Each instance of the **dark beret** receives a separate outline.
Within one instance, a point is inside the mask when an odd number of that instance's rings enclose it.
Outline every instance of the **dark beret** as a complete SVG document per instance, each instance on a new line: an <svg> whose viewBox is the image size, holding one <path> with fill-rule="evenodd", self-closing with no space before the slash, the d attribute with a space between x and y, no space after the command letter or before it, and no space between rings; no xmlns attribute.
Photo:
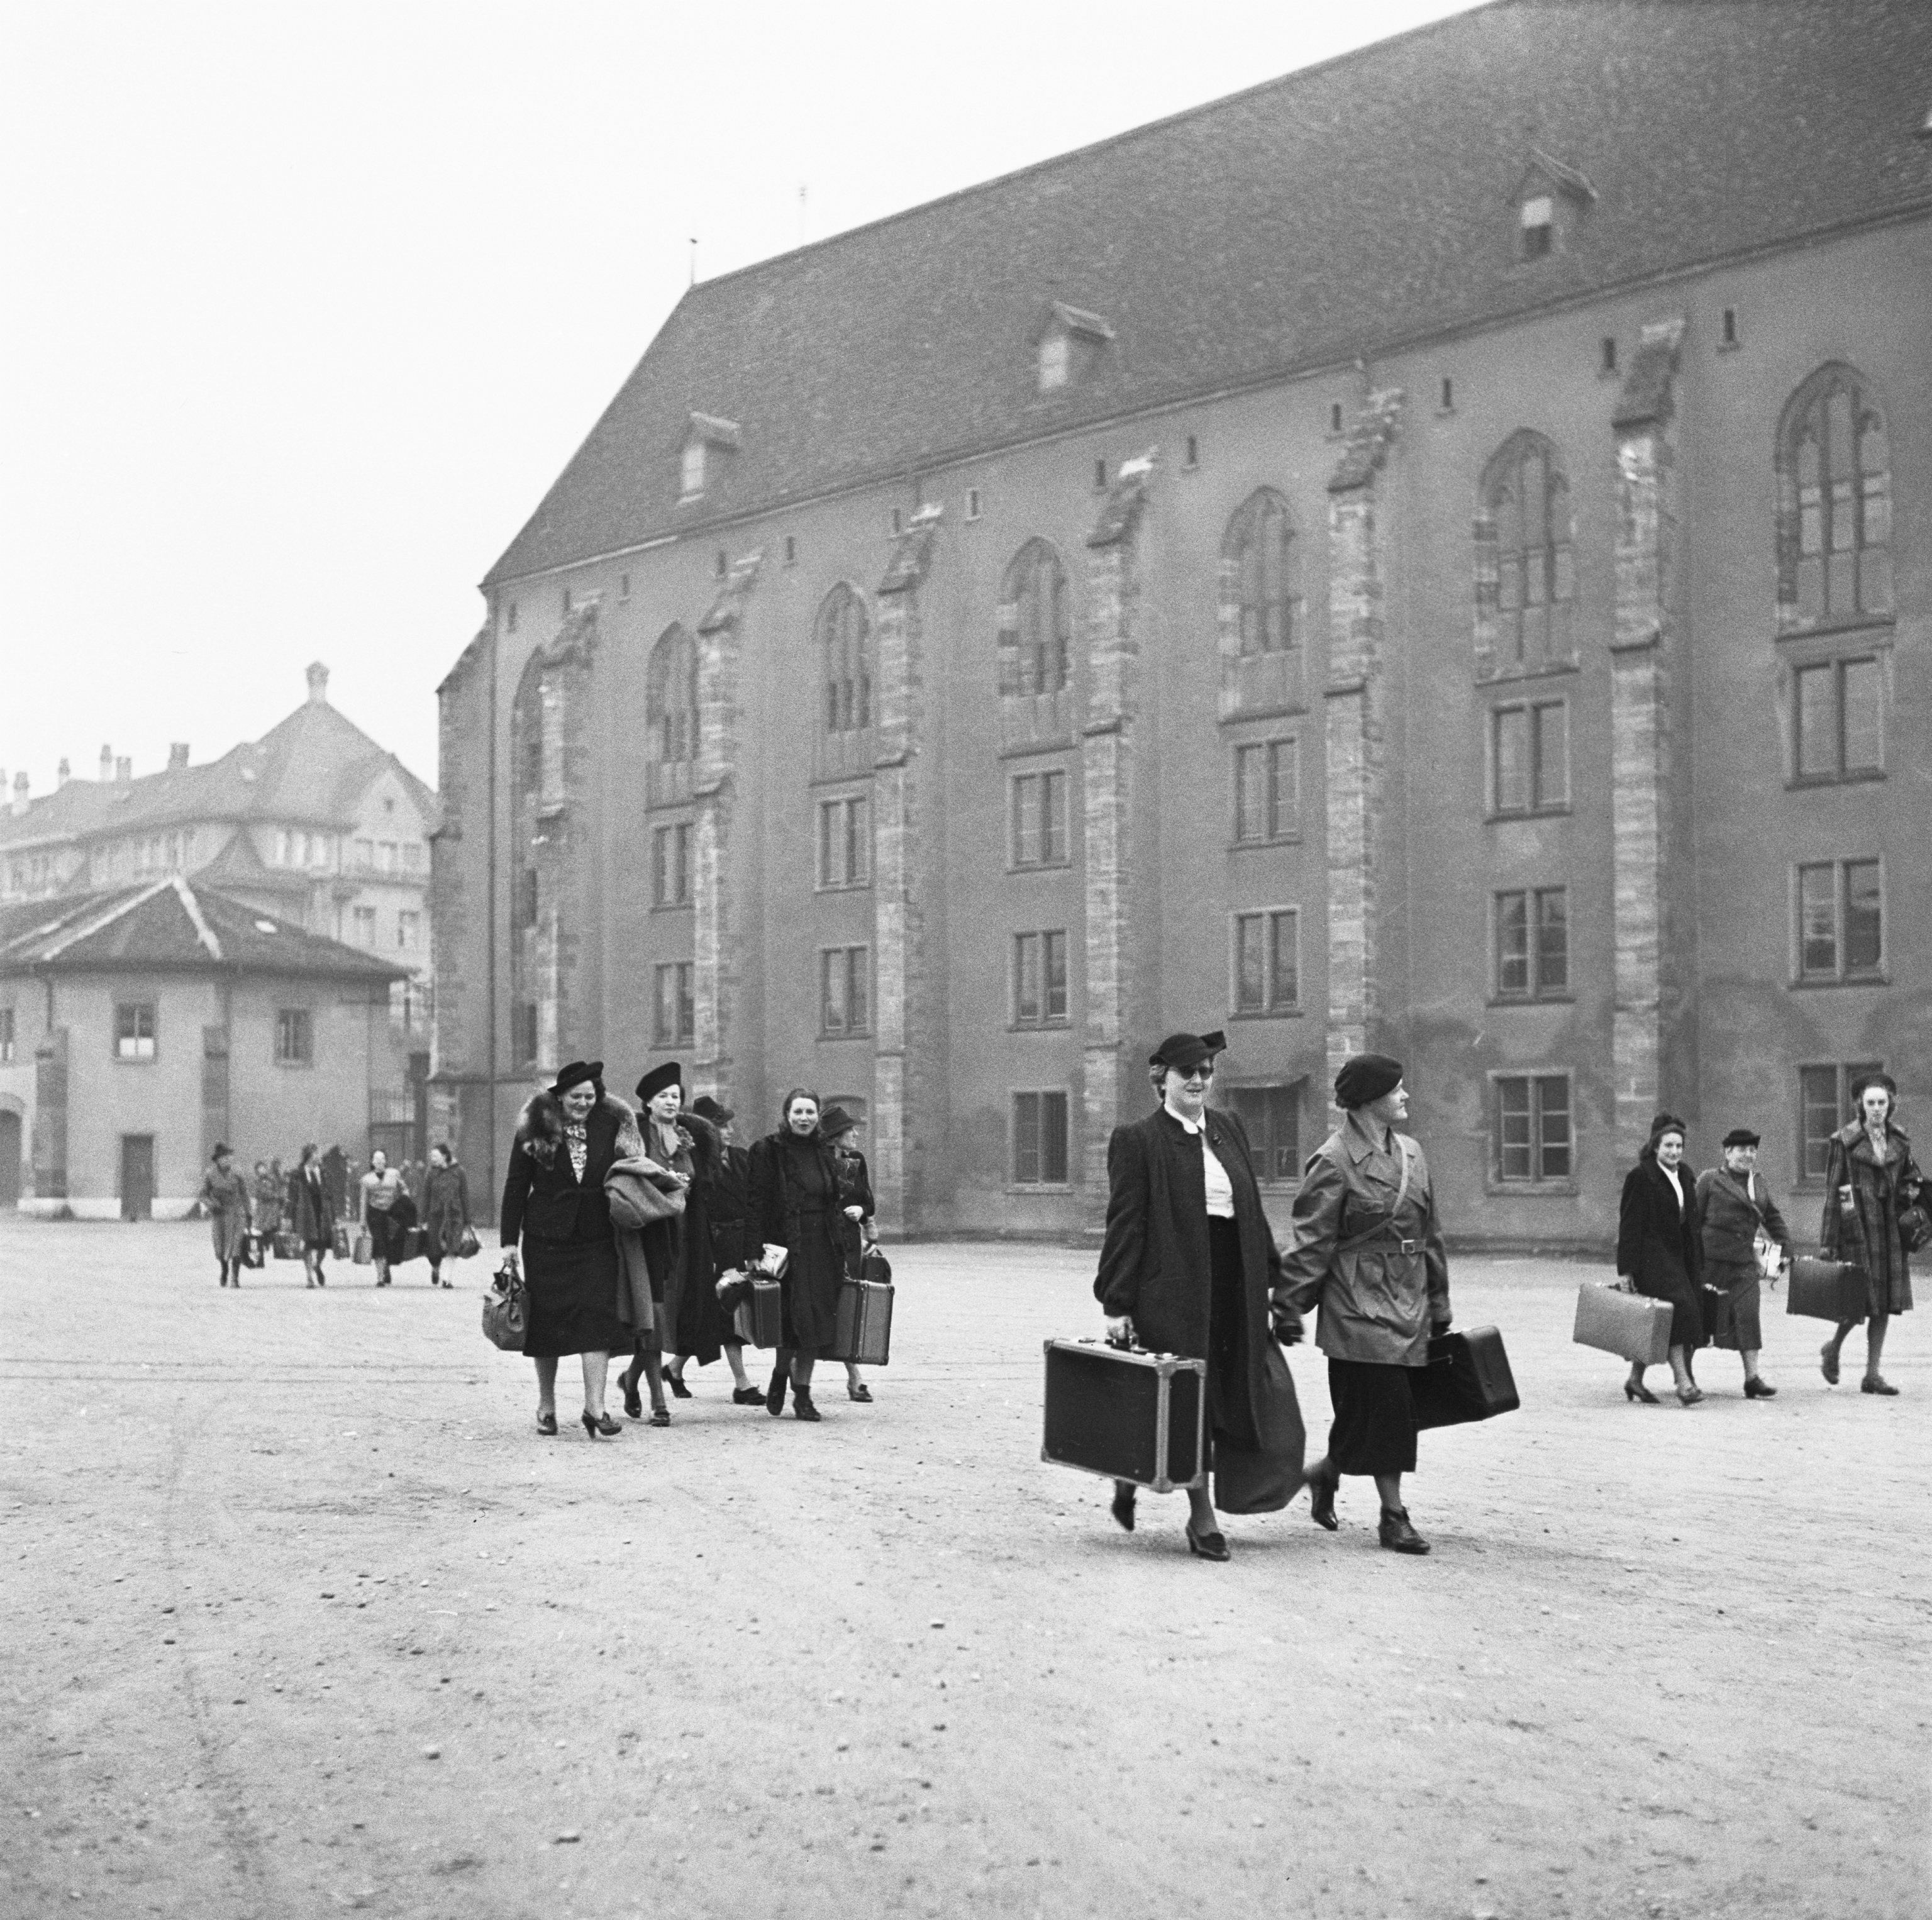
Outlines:
<svg viewBox="0 0 1932 1920"><path fill-rule="evenodd" d="M1761 1144L1761 1136L1752 1130L1741 1126L1732 1129L1724 1138L1721 1144L1724 1149L1747 1146L1755 1147Z"/></svg>
<svg viewBox="0 0 1932 1920"><path fill-rule="evenodd" d="M1162 1040L1149 1056L1149 1064L1162 1066L1184 1072L1219 1054L1227 1048L1225 1034L1219 1030L1204 1035L1183 1032L1170 1035Z"/></svg>
<svg viewBox="0 0 1932 1920"><path fill-rule="evenodd" d="M821 1137L828 1141L835 1140L864 1124L836 1102L826 1108L821 1114L818 1130Z"/></svg>
<svg viewBox="0 0 1932 1920"><path fill-rule="evenodd" d="M682 1064L675 1061L664 1062L647 1072L636 1084L636 1096L640 1103L646 1103L661 1091L672 1085L682 1085Z"/></svg>
<svg viewBox="0 0 1932 1920"><path fill-rule="evenodd" d="M604 1064L602 1060L589 1062L579 1060L569 1063L559 1070L550 1090L552 1094L560 1097L574 1087L586 1082L602 1082Z"/></svg>
<svg viewBox="0 0 1932 1920"><path fill-rule="evenodd" d="M1650 1124L1649 1137L1653 1143L1666 1132L1673 1131L1688 1137L1688 1126L1682 1117L1667 1112L1661 1112L1654 1115Z"/></svg>
<svg viewBox="0 0 1932 1920"><path fill-rule="evenodd" d="M1895 1103L1898 1096L1897 1083L1890 1075L1881 1070L1874 1070L1861 1075L1853 1082L1850 1090L1851 1100L1856 1103L1860 1101L1864 1091L1869 1088L1875 1085L1882 1088Z"/></svg>
<svg viewBox="0 0 1932 1920"><path fill-rule="evenodd" d="M1403 1078L1402 1064L1388 1056L1375 1053L1365 1053L1349 1057L1338 1072L1334 1082L1335 1104L1345 1110L1354 1110L1370 1103L1394 1090Z"/></svg>
<svg viewBox="0 0 1932 1920"><path fill-rule="evenodd" d="M734 1118L734 1112L710 1095L700 1095L692 1102L691 1111L698 1117L711 1121L714 1125L722 1127L729 1124Z"/></svg>

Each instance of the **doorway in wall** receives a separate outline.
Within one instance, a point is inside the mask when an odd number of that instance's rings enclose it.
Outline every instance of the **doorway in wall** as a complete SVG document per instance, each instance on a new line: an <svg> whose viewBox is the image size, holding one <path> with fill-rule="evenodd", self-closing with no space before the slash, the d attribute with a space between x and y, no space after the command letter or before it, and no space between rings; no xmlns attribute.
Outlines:
<svg viewBox="0 0 1932 1920"><path fill-rule="evenodd" d="M121 1216L124 1220L150 1220L154 1194L154 1136L144 1134L122 1136L121 1140Z"/></svg>
<svg viewBox="0 0 1932 1920"><path fill-rule="evenodd" d="M22 1192L22 1129L20 1116L10 1111L0 1111L0 1208L11 1208L16 1205Z"/></svg>

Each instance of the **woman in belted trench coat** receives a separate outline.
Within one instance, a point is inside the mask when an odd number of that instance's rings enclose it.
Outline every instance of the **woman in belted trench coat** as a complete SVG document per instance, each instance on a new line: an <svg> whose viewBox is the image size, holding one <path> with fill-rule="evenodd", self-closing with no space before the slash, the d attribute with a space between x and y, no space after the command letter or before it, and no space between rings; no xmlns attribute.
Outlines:
<svg viewBox="0 0 1932 1920"><path fill-rule="evenodd" d="M1307 1162L1293 1208L1292 1232L1277 1298L1300 1312L1319 1301L1316 1343L1328 1357L1333 1419L1327 1456L1308 1470L1314 1519L1331 1532L1339 1526L1334 1505L1341 1474L1372 1475L1381 1498L1380 1545L1395 1552L1424 1555L1430 1545L1412 1527L1401 1496L1401 1476L1416 1466L1417 1418L1411 1371L1426 1366L1429 1339L1451 1324L1447 1265L1428 1166L1418 1142L1395 1130L1408 1106L1401 1064L1386 1056L1364 1053L1347 1060L1335 1080L1335 1100L1347 1118Z"/></svg>
<svg viewBox="0 0 1932 1920"><path fill-rule="evenodd" d="M1094 1290L1106 1316L1109 1340L1207 1360L1206 1426L1215 1486L1190 1487L1186 1538L1191 1553L1216 1562L1232 1557L1214 1512L1256 1513L1282 1508L1300 1487L1304 1432L1292 1378L1276 1345L1300 1338L1300 1316L1282 1308L1270 1325L1270 1291L1280 1276L1280 1252L1262 1206L1246 1135L1238 1116L1204 1104L1223 1035L1171 1034L1149 1058L1150 1079L1160 1106L1144 1120L1115 1129L1108 1144L1109 1203ZM1134 1529L1136 1490L1132 1482L1118 1481L1112 1511L1121 1527Z"/></svg>

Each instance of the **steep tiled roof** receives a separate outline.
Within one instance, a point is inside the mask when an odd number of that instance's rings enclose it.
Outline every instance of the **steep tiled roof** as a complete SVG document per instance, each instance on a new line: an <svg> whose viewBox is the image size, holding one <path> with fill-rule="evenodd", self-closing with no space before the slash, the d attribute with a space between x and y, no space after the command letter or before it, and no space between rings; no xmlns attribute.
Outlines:
<svg viewBox="0 0 1932 1920"><path fill-rule="evenodd" d="M691 290L485 584L847 484L881 478L1085 420L1386 352L1403 343L1856 223L1932 208L1932 142L1918 139L1932 62L1932 7L1919 0L1504 0ZM1534 262L1516 259L1514 188L1539 161L1593 188L1557 252ZM1116 334L1086 379L1041 397L1030 348L1056 302L1105 316ZM741 448L712 462L701 502L680 507L676 451L698 410L738 424Z"/></svg>
<svg viewBox="0 0 1932 1920"><path fill-rule="evenodd" d="M197 890L206 887L219 890L243 886L254 892L272 889L298 898L308 896L314 885L313 877L296 870L272 868L262 861L251 836L244 829L238 830L215 856L195 871L194 880Z"/></svg>
<svg viewBox="0 0 1932 1920"><path fill-rule="evenodd" d="M408 970L338 941L314 935L239 902L173 875L145 885L0 909L0 974L34 970L78 970L130 967L172 970L219 970L382 983L408 978Z"/></svg>

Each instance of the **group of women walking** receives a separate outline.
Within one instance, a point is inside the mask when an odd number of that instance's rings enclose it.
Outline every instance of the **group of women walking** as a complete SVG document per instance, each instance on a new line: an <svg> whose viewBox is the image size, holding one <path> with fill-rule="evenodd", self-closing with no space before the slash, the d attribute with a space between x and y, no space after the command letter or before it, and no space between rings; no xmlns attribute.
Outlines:
<svg viewBox="0 0 1932 1920"><path fill-rule="evenodd" d="M1748 1126L1733 1128L1722 1141L1723 1164L1690 1178L1684 1164L1688 1130L1679 1116L1659 1113L1621 1195L1617 1261L1619 1286L1671 1304L1669 1357L1676 1399L1688 1408L1706 1397L1694 1376L1694 1354L1706 1343L1739 1353L1747 1399L1769 1399L1778 1390L1760 1374L1762 1284L1791 1262L1793 1238L1756 1166L1761 1136ZM1844 1340L1862 1319L1867 1329L1863 1393L1890 1397L1897 1392L1879 1371L1890 1317L1912 1307L1907 1237L1924 1185L1906 1138L1895 1124L1896 1084L1886 1073L1862 1076L1852 1088L1857 1117L1832 1134L1827 1145L1825 1198L1818 1240L1823 1258L1849 1264L1863 1278L1864 1314L1840 1320L1820 1352L1821 1371L1828 1384L1838 1384ZM1658 1402L1644 1382L1645 1366L1634 1364L1624 1387L1627 1398L1641 1405Z"/></svg>
<svg viewBox="0 0 1932 1920"><path fill-rule="evenodd" d="M803 1088L787 1094L780 1127L746 1150L734 1139L732 1112L707 1096L686 1106L680 1065L666 1062L639 1080L635 1110L605 1088L602 1062L574 1061L524 1106L509 1154L499 1226L506 1267L523 1279L527 1302L524 1351L536 1364L539 1432L556 1433L556 1376L562 1358L579 1356L584 1392L580 1422L590 1437L614 1437L624 1430L604 1406L610 1356L624 1356L618 1382L626 1414L656 1426L669 1424L668 1397L691 1398L686 1370L724 1358L731 1373L733 1403L782 1413L788 1392L798 1420L820 1419L812 1392L814 1366L835 1344L840 1284L856 1264L874 1208L863 1157L850 1143L858 1122ZM782 1288L782 1334L771 1382L761 1390L748 1377L732 1310L757 1270L776 1276ZM868 1402L871 1390L848 1364L848 1396Z"/></svg>

